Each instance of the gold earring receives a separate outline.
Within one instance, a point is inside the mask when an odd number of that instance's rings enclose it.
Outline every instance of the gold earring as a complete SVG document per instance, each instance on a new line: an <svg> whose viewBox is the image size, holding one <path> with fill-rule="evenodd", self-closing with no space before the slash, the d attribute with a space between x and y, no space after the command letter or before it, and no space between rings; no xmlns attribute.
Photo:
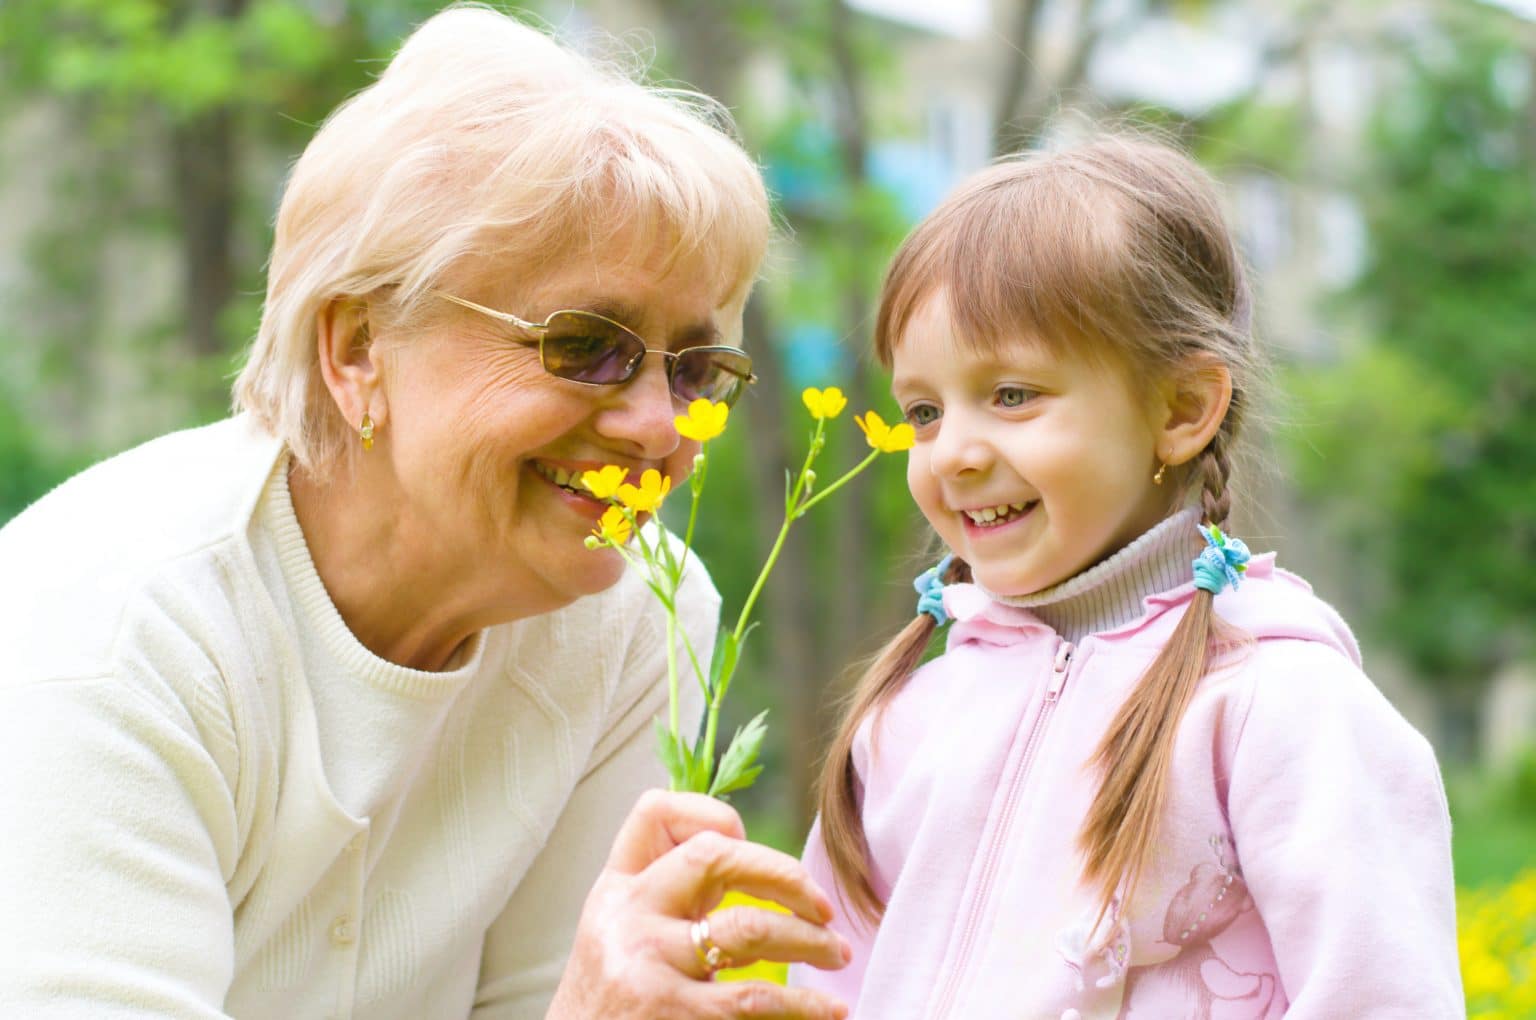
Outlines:
<svg viewBox="0 0 1536 1020"><path fill-rule="evenodd" d="M373 446L374 424L369 414L365 412L362 418L360 428L360 434L362 447L365 452L371 450Z"/></svg>
<svg viewBox="0 0 1536 1020"><path fill-rule="evenodd" d="M1163 482L1164 476L1167 466L1168 465L1160 460L1160 465L1152 480L1157 485L1161 485Z"/></svg>

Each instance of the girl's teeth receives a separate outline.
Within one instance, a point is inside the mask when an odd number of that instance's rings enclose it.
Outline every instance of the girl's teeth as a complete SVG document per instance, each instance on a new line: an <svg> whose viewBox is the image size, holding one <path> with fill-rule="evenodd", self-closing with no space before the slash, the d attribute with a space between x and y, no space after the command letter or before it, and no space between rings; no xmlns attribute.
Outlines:
<svg viewBox="0 0 1536 1020"><path fill-rule="evenodd" d="M1025 510L1029 503L1010 503L965 512L973 522L979 525L992 523L1008 517L1013 513Z"/></svg>

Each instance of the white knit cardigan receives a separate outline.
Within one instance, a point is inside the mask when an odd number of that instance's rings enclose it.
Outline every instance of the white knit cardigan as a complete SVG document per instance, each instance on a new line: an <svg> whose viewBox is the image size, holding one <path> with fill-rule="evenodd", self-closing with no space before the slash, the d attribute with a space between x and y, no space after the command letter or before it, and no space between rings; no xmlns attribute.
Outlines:
<svg viewBox="0 0 1536 1020"><path fill-rule="evenodd" d="M286 492L286 451L242 417L147 443L78 475L0 530L0 1016L120 1018L541 1018L563 967L580 906L624 815L642 789L665 782L652 757L651 720L665 707L663 614L636 575L559 611L482 631L448 673L410 671L373 656L348 632L316 576ZM713 639L719 599L701 567L684 583L684 625L705 662ZM686 718L696 719L700 702L687 684Z"/></svg>

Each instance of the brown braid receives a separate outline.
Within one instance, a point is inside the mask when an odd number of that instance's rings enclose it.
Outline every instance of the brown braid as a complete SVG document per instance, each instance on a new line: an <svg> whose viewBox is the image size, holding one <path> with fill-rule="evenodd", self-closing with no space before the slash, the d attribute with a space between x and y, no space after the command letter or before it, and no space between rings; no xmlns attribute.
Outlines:
<svg viewBox="0 0 1536 1020"><path fill-rule="evenodd" d="M1231 511L1231 495L1228 487L1231 471L1231 462L1227 450L1229 434L1226 422L1218 431L1199 458L1198 472L1202 485L1201 501L1204 521L1209 524L1224 525Z"/></svg>
<svg viewBox="0 0 1536 1020"><path fill-rule="evenodd" d="M878 923L885 905L873 886L867 843L859 810L860 785L853 759L854 740L866 715L876 718L920 664L937 626L933 617L922 612L874 657L850 696L846 713L824 761L818 793L822 839L831 865L838 878L838 892L857 915L872 924ZM944 584L966 583L972 579L970 566L956 556L943 576ZM876 753L872 735L870 752Z"/></svg>

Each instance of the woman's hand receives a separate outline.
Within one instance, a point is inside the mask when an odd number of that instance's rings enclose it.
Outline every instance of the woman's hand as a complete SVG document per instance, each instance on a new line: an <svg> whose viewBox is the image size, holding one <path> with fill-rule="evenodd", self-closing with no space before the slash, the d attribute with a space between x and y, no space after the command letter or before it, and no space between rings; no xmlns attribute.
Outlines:
<svg viewBox="0 0 1536 1020"><path fill-rule="evenodd" d="M641 798L618 835L606 865L584 905L572 954L547 1020L692 1020L696 1018L772 1018L786 1020L842 1020L847 1007L822 993L759 982L715 983L707 956L712 944L734 966L761 960L808 963L828 970L845 966L852 953L845 940L824 926L832 917L832 905L796 859L746 840L740 817L728 805L701 795L650 791ZM788 907L790 916L746 906L722 911L700 929L693 925L715 907L729 888Z"/></svg>

